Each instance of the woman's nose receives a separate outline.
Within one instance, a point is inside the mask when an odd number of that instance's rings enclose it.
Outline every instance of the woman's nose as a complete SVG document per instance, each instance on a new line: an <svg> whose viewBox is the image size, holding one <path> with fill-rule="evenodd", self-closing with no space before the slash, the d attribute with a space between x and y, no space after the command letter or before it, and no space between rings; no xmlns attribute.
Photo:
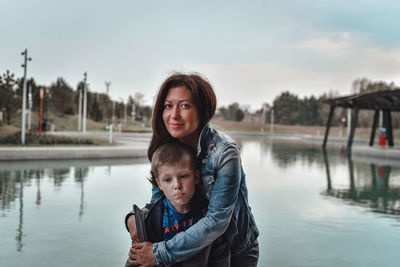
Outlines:
<svg viewBox="0 0 400 267"><path fill-rule="evenodd" d="M178 107L174 107L172 110L172 114L171 114L173 118L179 118L179 108Z"/></svg>

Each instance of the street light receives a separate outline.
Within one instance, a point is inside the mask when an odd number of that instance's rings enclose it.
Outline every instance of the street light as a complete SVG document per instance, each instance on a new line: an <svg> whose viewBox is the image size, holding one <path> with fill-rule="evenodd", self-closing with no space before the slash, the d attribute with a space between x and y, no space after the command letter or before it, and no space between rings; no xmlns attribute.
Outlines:
<svg viewBox="0 0 400 267"><path fill-rule="evenodd" d="M23 97L22 106L22 118L21 137L21 143L24 144L25 144L25 127L26 121L25 123L26 116L25 118L26 108L26 83L27 65L27 61L31 61L33 59L29 58L28 57L28 50L26 49L20 54L24 56L24 64L20 65L24 68L24 75L23 90L23 94L22 99Z"/></svg>
<svg viewBox="0 0 400 267"><path fill-rule="evenodd" d="M270 133L273 134L274 132L274 109L275 109L272 105L271 112L271 118L270 129Z"/></svg>
<svg viewBox="0 0 400 267"><path fill-rule="evenodd" d="M106 81L105 83L106 87L106 91L107 95L109 94L109 90L111 83L111 81L109 82Z"/></svg>
<svg viewBox="0 0 400 267"><path fill-rule="evenodd" d="M32 103L32 86L30 83L29 87L28 100L28 107L29 105L28 114L28 130L31 130L31 119Z"/></svg>
<svg viewBox="0 0 400 267"><path fill-rule="evenodd" d="M84 76L84 98L83 115L83 133L86 133L86 125L87 109L87 88L86 84L87 78L87 74L85 71Z"/></svg>
<svg viewBox="0 0 400 267"><path fill-rule="evenodd" d="M79 88L79 83L78 86L79 95L78 106L78 132L82 131L81 130L82 122L82 92L83 88Z"/></svg>
<svg viewBox="0 0 400 267"><path fill-rule="evenodd" d="M128 100L124 106L124 124L126 128L127 122L127 110ZM123 103L123 100L122 101Z"/></svg>
<svg viewBox="0 0 400 267"><path fill-rule="evenodd" d="M115 117L115 103L116 105L115 101L112 101L113 105L112 112L112 125L114 125Z"/></svg>

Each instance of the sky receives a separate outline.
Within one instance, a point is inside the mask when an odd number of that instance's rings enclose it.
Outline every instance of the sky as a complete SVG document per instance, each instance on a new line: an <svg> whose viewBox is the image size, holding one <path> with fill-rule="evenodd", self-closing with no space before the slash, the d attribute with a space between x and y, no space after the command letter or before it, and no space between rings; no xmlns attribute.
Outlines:
<svg viewBox="0 0 400 267"><path fill-rule="evenodd" d="M18 77L23 76L23 57L21 53L26 47L32 60L28 65L28 77L33 77L38 84L49 85L61 76L74 88L83 80L83 73L87 72L90 91L106 93L105 81L111 81L110 96L113 100L126 101L129 95L144 94L146 103L151 105L161 83L174 71L202 73L212 83L220 106L237 102L254 110L259 109L263 103L271 103L282 91L289 91L301 97L319 96L330 91L343 95L351 94L351 84L356 79L365 77L373 81L382 81L400 84L400 1L376 0L274 0L218 0L211 1L171 0L117 0L113 1L97 0L0 0L2 12L0 19L0 74L9 70Z"/></svg>

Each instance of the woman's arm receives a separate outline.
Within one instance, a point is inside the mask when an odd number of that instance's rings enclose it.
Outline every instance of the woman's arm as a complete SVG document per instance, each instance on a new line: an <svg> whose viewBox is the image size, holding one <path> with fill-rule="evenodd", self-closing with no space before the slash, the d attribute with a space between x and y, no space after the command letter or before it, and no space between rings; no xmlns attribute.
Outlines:
<svg viewBox="0 0 400 267"><path fill-rule="evenodd" d="M183 261L193 256L211 243L225 232L229 224L239 192L241 175L241 166L239 150L235 144L230 144L225 147L221 153L217 162L215 182L212 189L207 213L205 217L187 230L176 235L173 239L153 244L152 250L154 258L157 264L168 266L178 261Z"/></svg>

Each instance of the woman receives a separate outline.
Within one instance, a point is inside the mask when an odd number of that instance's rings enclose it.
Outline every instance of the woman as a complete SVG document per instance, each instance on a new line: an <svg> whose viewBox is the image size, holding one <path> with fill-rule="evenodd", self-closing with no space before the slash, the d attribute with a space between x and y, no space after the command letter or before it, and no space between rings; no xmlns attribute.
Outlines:
<svg viewBox="0 0 400 267"><path fill-rule="evenodd" d="M131 250L129 255L131 263L142 266L169 265L188 259L210 244L226 231L232 254L231 262L233 266L256 266L258 259L258 231L248 202L246 181L241 162L239 149L236 143L229 137L223 133L209 127L208 123L214 114L216 107L216 98L211 85L206 79L197 74L184 74L178 73L169 77L162 85L158 93L153 114L153 134L148 151L148 157L151 158L155 150L162 144L177 141L190 145L197 149L197 156L200 164L202 187L209 201L208 211L206 216L186 231L181 233L170 240L152 244L148 242L138 243ZM136 232L134 217L128 215L126 221L133 240L135 240ZM162 193L158 187L153 187L151 203L159 198Z"/></svg>

